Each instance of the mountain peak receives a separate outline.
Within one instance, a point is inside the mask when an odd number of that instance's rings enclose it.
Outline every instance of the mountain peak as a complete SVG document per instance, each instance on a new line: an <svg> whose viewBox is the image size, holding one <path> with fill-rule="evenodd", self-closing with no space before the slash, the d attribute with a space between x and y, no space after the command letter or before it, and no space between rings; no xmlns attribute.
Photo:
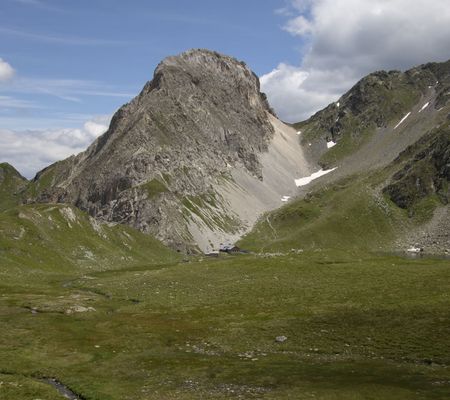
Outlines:
<svg viewBox="0 0 450 400"><path fill-rule="evenodd" d="M179 93L185 90L193 90L200 89L203 96L212 97L212 101L217 95L237 93L246 97L252 107L258 107L275 115L274 111L270 107L264 94L260 92L260 85L259 78L244 62L230 56L224 55L217 52L205 49L192 49L177 55L167 57L156 67L152 81L148 82L142 93L146 94L150 91L157 89L165 89L171 92ZM215 93L220 90L223 93Z"/></svg>
<svg viewBox="0 0 450 400"><path fill-rule="evenodd" d="M277 122L264 94L260 92L259 79L245 63L228 56L204 49L194 49L165 59L156 67L153 78L133 100L119 109L112 119L108 131L94 142L85 152L56 164L37 177L37 184L45 179L44 190L36 196L39 201L56 201L72 203L101 219L129 224L143 231L152 233L177 248L196 247L206 236L204 232L222 232L219 242L250 226L257 214L257 208L251 206L250 195L243 193L248 182L239 185L237 181L246 179L252 182L254 190L269 191L259 206L261 212L278 205L287 188L295 189L293 175L302 159L296 131ZM270 159L267 155L276 137L281 153L272 152L270 156L290 159L283 167L276 166L277 179L273 179L273 186L263 188L263 182L273 171L265 167ZM237 195L243 199L237 211L229 209L231 202L236 200ZM283 139L276 125L288 130ZM204 241L203 249L218 244ZM229 186L227 194L221 191L225 185ZM287 141L292 141L293 149L286 145Z"/></svg>
<svg viewBox="0 0 450 400"><path fill-rule="evenodd" d="M0 184L2 183L6 176L10 176L26 182L26 178L25 178L10 164L6 162L2 162L1 164L0 162Z"/></svg>
<svg viewBox="0 0 450 400"><path fill-rule="evenodd" d="M155 70L155 74L166 68L175 67L184 67L188 66L192 67L196 67L200 69L215 68L218 66L222 67L223 71L227 70L231 70L236 67L246 71L245 74L253 74L251 70L247 66L245 62L237 60L236 58L206 49L191 49L177 55L169 56L162 60Z"/></svg>
<svg viewBox="0 0 450 400"><path fill-rule="evenodd" d="M235 131L241 129L235 122L242 117L247 120L256 118L260 122L267 120L265 113L275 114L269 105L265 94L260 92L259 78L244 63L232 57L220 54L214 51L202 49L193 49L175 56L166 57L156 68L152 80L146 83L140 94L129 103L120 108L113 117L109 131L101 137L91 149L92 154L97 154L109 142L114 141L117 136L112 133L126 129L130 133L139 129L129 129L130 115L135 123L140 125L140 134L144 130L149 134L146 138L159 146L174 145L189 131L191 140L197 139L202 141L212 139L220 141L217 135L223 135L222 130ZM247 134L238 140L249 142L252 147L262 148L273 130L268 124L262 129L242 129ZM195 125L206 119L210 121L199 129ZM191 125L192 129L186 128L186 123Z"/></svg>

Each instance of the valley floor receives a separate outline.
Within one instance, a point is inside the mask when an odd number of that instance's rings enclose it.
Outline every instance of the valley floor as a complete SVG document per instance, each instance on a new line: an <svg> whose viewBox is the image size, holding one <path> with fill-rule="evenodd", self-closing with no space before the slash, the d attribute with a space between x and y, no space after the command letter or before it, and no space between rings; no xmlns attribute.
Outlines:
<svg viewBox="0 0 450 400"><path fill-rule="evenodd" d="M218 259L193 259L174 264L129 266L119 270L64 271L1 267L0 294L0 399L63 399L62 395L42 378L55 378L82 399L248 399L449 399L450 393L450 260L412 259L353 252L322 251L273 256L267 255L224 256Z"/></svg>

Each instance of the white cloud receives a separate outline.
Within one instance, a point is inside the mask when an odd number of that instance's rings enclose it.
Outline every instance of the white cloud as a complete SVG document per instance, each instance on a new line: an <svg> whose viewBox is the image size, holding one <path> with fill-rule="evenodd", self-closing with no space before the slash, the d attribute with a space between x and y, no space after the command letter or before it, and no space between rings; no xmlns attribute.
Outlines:
<svg viewBox="0 0 450 400"><path fill-rule="evenodd" d="M15 73L15 71L13 67L8 63L1 58L0 59L0 82L5 81L12 79Z"/></svg>
<svg viewBox="0 0 450 400"><path fill-rule="evenodd" d="M19 131L0 129L0 162L8 162L16 168L25 176L29 178L33 177L36 172L56 161L61 160L73 154L76 154L84 150L99 136L107 130L110 118L110 116L98 116L86 122L82 128L74 129L31 130Z"/></svg>
<svg viewBox="0 0 450 400"><path fill-rule="evenodd" d="M333 72L303 68L281 63L274 70L260 78L262 90L268 94L270 103L274 107L280 118L287 121L296 122L307 118L325 105L337 99L354 81L354 77L350 70L335 71Z"/></svg>
<svg viewBox="0 0 450 400"><path fill-rule="evenodd" d="M101 123L100 123L93 121L87 121L84 125L84 131L96 138L102 134L107 130L107 126Z"/></svg>
<svg viewBox="0 0 450 400"><path fill-rule="evenodd" d="M300 15L288 21L284 29L290 33L294 35L304 35L313 33L314 26L312 22L307 19L302 15Z"/></svg>
<svg viewBox="0 0 450 400"><path fill-rule="evenodd" d="M336 99L347 90L359 79L370 72L381 69L406 69L419 64L432 61L444 61L450 58L450 10L447 0L380 0L292 0L290 13L284 29L298 38L302 47L307 49L300 64L296 66L281 64L270 73L261 77L262 89L266 91L271 103L281 118L291 121L297 121L303 119ZM299 86L297 77L307 75ZM289 81L295 85L289 86Z"/></svg>

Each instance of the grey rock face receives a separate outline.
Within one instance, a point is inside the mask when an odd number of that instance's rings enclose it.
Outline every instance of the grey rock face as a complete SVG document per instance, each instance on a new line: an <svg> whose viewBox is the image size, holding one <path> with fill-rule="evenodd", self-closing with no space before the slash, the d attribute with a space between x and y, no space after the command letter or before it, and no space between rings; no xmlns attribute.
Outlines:
<svg viewBox="0 0 450 400"><path fill-rule="evenodd" d="M190 50L180 55L166 58L157 66L152 80L145 85L141 93L129 103L120 108L113 117L108 131L94 142L85 152L55 164L38 174L35 180L38 187L43 187L36 197L29 196L29 201L64 202L73 204L102 220L128 224L145 232L151 233L173 247L184 250L195 247L187 225L192 215L208 209L210 223L216 223L223 231L239 229L239 222L227 211L223 201L214 188L223 180L232 181L230 169L239 169L260 180L264 179L259 154L266 152L275 131L268 117L273 113L260 89L258 77L242 62L230 57L206 50ZM38 185L45 179L52 182L49 186Z"/></svg>
<svg viewBox="0 0 450 400"><path fill-rule="evenodd" d="M420 141L400 155L399 162L404 157L409 159L405 166L393 176L392 181L384 190L386 194L390 197L392 201L402 208L412 210L414 205L424 198L431 195L436 194L443 204L448 204L450 197L449 185L450 179L450 126L446 125L426 136Z"/></svg>

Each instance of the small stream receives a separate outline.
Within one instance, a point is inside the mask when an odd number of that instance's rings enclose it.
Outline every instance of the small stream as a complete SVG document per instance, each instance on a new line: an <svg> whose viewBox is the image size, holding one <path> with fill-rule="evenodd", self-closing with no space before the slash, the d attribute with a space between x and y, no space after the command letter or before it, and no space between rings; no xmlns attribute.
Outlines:
<svg viewBox="0 0 450 400"><path fill-rule="evenodd" d="M86 400L85 398L79 395L74 392L69 388L55 378L42 378L41 381L48 384L52 386L65 398L71 400Z"/></svg>

